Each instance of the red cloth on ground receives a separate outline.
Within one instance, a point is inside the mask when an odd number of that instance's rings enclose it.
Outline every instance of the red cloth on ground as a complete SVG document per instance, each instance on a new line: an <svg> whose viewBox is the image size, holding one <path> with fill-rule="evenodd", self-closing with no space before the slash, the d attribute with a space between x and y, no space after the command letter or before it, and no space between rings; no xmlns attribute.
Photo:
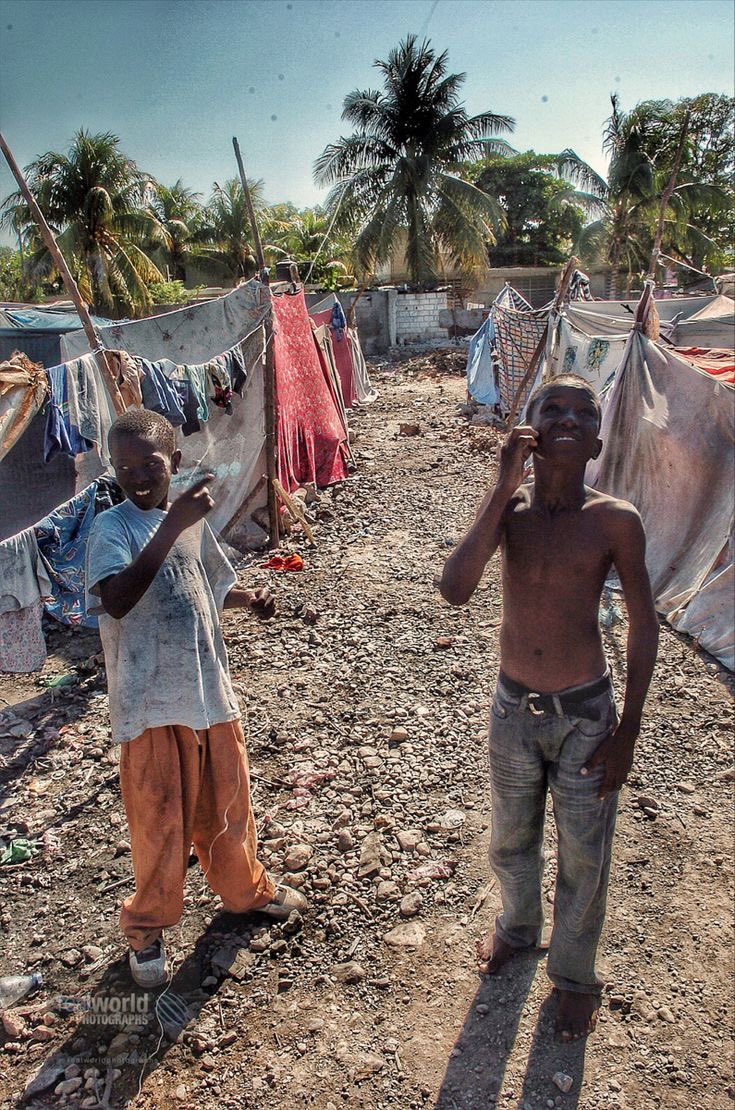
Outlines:
<svg viewBox="0 0 735 1110"><path fill-rule="evenodd" d="M344 329L340 339L335 329L330 329L332 338L335 361L340 377L344 402L347 408L352 407L356 394L354 384L354 370L351 349L346 329ZM317 325L330 324L332 313L331 309L312 314L312 318Z"/></svg>
<svg viewBox="0 0 735 1110"><path fill-rule="evenodd" d="M674 348L676 353L702 370L729 384L735 384L735 351L728 349L689 347L678 347Z"/></svg>
<svg viewBox="0 0 735 1110"><path fill-rule="evenodd" d="M303 292L273 296L274 326L274 350L275 375L278 407L278 476L285 489L290 492L302 483L313 482L322 487L347 477L345 438L341 422L319 361Z"/></svg>

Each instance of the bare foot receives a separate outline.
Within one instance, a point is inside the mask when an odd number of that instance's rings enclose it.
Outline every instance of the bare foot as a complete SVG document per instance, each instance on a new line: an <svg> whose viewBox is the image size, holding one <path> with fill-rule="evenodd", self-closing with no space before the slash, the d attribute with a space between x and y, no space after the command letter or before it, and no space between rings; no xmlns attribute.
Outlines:
<svg viewBox="0 0 735 1110"><path fill-rule="evenodd" d="M478 970L480 974L491 975L497 974L504 964L520 950L506 943L495 934L493 934L476 943L476 952L478 963Z"/></svg>
<svg viewBox="0 0 735 1110"><path fill-rule="evenodd" d="M600 1007L600 1000L599 995L576 992L557 989L559 1001L555 1027L555 1031L562 1041L567 1042L583 1038L590 1034L596 1026Z"/></svg>

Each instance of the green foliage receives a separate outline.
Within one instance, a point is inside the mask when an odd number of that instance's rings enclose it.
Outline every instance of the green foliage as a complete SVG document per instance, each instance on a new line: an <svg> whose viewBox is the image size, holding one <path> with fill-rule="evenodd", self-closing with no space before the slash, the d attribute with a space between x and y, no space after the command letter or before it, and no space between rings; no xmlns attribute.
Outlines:
<svg viewBox="0 0 735 1110"><path fill-rule="evenodd" d="M251 227L244 193L240 181L236 179L229 179L222 188L215 182L211 198L203 213L201 225L197 229L197 241L202 244L197 250L197 256L226 278L234 282L253 276L258 266L252 241ZM263 197L263 182L247 180L253 206L257 214L263 215L266 207Z"/></svg>
<svg viewBox="0 0 735 1110"><path fill-rule="evenodd" d="M204 289L203 285L191 288L186 288L182 280L176 279L175 280L151 283L148 288L153 303L157 305L184 304L198 297Z"/></svg>
<svg viewBox="0 0 735 1110"><path fill-rule="evenodd" d="M469 118L458 95L466 75L448 73L447 52L437 55L428 43L410 35L384 60L374 62L383 79L383 90L355 90L346 96L341 117L355 128L352 134L327 146L315 163L315 182L333 186L326 205L330 216L337 213L336 227L355 237L355 259L362 273L371 274L379 264L388 260L398 245L405 244L406 265L415 285L425 285L437 279L443 254L452 265L467 270L485 262L486 242L494 242L494 232L502 223L502 215L494 199L460 176L463 163L493 151L510 150L507 144L492 137L515 126L512 118L487 112Z"/></svg>

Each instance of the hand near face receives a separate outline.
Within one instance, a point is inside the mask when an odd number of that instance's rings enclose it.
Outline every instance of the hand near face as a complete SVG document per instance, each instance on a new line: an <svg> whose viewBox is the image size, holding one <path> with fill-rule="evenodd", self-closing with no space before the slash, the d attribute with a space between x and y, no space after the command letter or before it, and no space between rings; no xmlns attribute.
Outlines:
<svg viewBox="0 0 735 1110"><path fill-rule="evenodd" d="M520 486L523 480L524 464L535 449L538 441L536 431L529 425L521 425L514 428L510 433L500 451L500 467L498 484L508 488L512 492Z"/></svg>

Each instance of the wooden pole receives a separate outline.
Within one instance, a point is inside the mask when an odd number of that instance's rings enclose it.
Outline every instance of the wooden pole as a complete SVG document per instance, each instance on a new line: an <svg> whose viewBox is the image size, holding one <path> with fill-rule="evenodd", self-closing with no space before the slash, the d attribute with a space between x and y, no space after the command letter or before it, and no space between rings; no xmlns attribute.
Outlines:
<svg viewBox="0 0 735 1110"><path fill-rule="evenodd" d="M275 380L273 329L273 312L272 303L264 321L265 339L265 380L264 384L266 469L268 481L267 494L270 535L269 548L276 549L280 543L279 509L274 481L276 477L277 423L277 400ZM238 141L234 136L232 141L250 222L261 281L268 284L268 276L266 272L264 254Z"/></svg>
<svg viewBox="0 0 735 1110"><path fill-rule="evenodd" d="M108 387L116 412L121 415L126 408L118 388L115 377L108 364L102 348L101 339L93 325L87 307L82 298L77 285L58 246L56 239L11 152L4 138L0 132L0 148L16 180L55 264L61 275L67 290L76 308L91 349Z"/></svg>

